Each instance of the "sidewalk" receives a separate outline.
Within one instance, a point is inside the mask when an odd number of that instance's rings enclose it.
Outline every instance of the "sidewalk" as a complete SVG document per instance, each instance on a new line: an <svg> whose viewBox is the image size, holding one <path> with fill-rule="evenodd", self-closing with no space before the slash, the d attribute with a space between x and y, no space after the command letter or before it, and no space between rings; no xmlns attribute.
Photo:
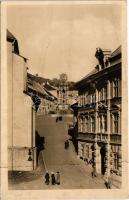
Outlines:
<svg viewBox="0 0 129 200"><path fill-rule="evenodd" d="M102 180L99 181L98 178L94 179L93 179L89 173L91 168L87 167L85 169L83 164L79 164L80 162L80 160L78 160L78 163L74 163L73 160L68 166L68 164L60 166L58 165L53 165L49 166L49 170L55 172L59 169L61 176L61 185L56 185L52 186L50 183L50 185L46 185L44 176L45 174L45 170L43 164L42 158L42 154L40 152L39 161L39 165L37 169L31 172L15 172L15 173L12 179L11 173L9 173L9 189L14 190L35 190L54 189L105 189L105 186Z"/></svg>

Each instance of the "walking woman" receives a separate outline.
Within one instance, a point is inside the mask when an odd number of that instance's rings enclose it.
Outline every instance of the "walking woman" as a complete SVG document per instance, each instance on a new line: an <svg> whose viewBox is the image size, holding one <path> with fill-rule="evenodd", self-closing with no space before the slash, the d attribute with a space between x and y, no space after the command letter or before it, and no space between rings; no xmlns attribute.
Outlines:
<svg viewBox="0 0 129 200"><path fill-rule="evenodd" d="M60 173L58 171L56 174L56 184L60 185Z"/></svg>
<svg viewBox="0 0 129 200"><path fill-rule="evenodd" d="M45 181L46 185L49 185L50 181L50 176L48 172L48 170L45 175Z"/></svg>
<svg viewBox="0 0 129 200"><path fill-rule="evenodd" d="M53 172L51 174L51 184L54 185L56 184L55 176Z"/></svg>

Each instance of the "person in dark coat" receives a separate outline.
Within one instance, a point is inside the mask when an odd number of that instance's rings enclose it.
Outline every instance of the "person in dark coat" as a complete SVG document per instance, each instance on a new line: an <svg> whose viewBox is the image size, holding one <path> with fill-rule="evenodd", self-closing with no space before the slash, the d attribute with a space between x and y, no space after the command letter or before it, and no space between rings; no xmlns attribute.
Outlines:
<svg viewBox="0 0 129 200"><path fill-rule="evenodd" d="M93 168L92 174L92 178L97 177L97 175L96 168Z"/></svg>
<svg viewBox="0 0 129 200"><path fill-rule="evenodd" d="M56 184L55 176L53 172L51 174L51 184L54 185Z"/></svg>
<svg viewBox="0 0 129 200"><path fill-rule="evenodd" d="M49 185L50 181L50 176L48 172L48 170L45 175L45 181L46 185Z"/></svg>
<svg viewBox="0 0 129 200"><path fill-rule="evenodd" d="M67 139L65 142L65 149L69 148L69 141Z"/></svg>
<svg viewBox="0 0 129 200"><path fill-rule="evenodd" d="M60 185L60 173L58 171L56 174L56 184Z"/></svg>
<svg viewBox="0 0 129 200"><path fill-rule="evenodd" d="M101 48L97 48L96 50L95 57L98 59L99 63L102 67L103 69L104 67L104 56L103 52Z"/></svg>
<svg viewBox="0 0 129 200"><path fill-rule="evenodd" d="M107 177L109 178L106 178L106 180L105 184L107 188L107 189L111 189L112 185L111 181L111 177Z"/></svg>

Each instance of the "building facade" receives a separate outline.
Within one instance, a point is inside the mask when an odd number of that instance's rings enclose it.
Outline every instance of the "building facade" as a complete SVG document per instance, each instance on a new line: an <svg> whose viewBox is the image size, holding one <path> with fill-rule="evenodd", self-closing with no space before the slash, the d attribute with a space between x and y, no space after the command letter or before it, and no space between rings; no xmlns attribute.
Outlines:
<svg viewBox="0 0 129 200"><path fill-rule="evenodd" d="M67 110L68 108L68 78L66 74L64 73L60 75L60 79L57 92L58 102L59 110Z"/></svg>
<svg viewBox="0 0 129 200"><path fill-rule="evenodd" d="M81 159L85 160L89 164L91 164L96 173L104 175L109 177L112 174L119 176L121 176L122 172L122 160L121 137L122 137L121 126L122 99L121 92L121 46L112 53L109 51L104 51L100 49L101 53L97 50L95 55L98 61L98 64L92 72L82 79L75 84L75 87L79 90L78 115L77 113L78 134L77 138L78 144L78 154Z"/></svg>
<svg viewBox="0 0 129 200"><path fill-rule="evenodd" d="M20 55L19 51L18 42L16 38L8 31L7 32L7 69L8 83L7 87L8 93L8 103L7 107L8 115L8 169L12 171L28 171L32 170L36 168L36 157L35 136L35 109L34 109L31 97L27 94L26 90L27 90L26 82L27 78L27 59Z"/></svg>
<svg viewBox="0 0 129 200"><path fill-rule="evenodd" d="M70 114L72 114L71 105L77 102L78 94L77 88L76 90L74 86L73 88L74 82L72 82L68 81L68 79L67 75L63 73L63 74L60 75L60 78L59 83L57 88L57 92L58 104L59 111L64 111L64 115L65 113Z"/></svg>
<svg viewBox="0 0 129 200"><path fill-rule="evenodd" d="M37 110L37 114L41 114L45 115L47 114L56 113L56 109L57 99L52 93L50 89L50 85L47 84L47 83L43 85L44 84L39 83L36 76L33 75L28 73L27 76L27 90L30 96L36 95L37 97L37 104L40 100L39 105ZM40 99L39 101L38 98Z"/></svg>

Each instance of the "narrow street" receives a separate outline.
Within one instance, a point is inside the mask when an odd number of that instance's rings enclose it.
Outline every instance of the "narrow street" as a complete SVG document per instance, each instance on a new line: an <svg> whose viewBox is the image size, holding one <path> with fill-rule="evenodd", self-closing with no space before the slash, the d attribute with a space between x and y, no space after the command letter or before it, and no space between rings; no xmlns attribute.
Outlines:
<svg viewBox="0 0 129 200"><path fill-rule="evenodd" d="M101 177L93 178L91 176L91 167L86 165L83 161L78 158L74 150L73 144L70 142L69 150L64 148L64 143L67 138L68 140L68 122L70 122L70 118L66 117L61 121L57 122L55 117L48 116L44 116L40 115L41 116L37 116L36 125L36 129L40 135L45 137L45 149L40 153L39 158L39 165L36 171L32 172L24 172L20 174L18 179L17 174L13 180L9 178L9 188L12 189L68 189L92 189L90 188L99 189L105 189L104 181ZM52 186L53 185L46 185L44 177L45 173L45 170L47 170L51 173L52 172L56 173L59 170L61 177L61 184Z"/></svg>

